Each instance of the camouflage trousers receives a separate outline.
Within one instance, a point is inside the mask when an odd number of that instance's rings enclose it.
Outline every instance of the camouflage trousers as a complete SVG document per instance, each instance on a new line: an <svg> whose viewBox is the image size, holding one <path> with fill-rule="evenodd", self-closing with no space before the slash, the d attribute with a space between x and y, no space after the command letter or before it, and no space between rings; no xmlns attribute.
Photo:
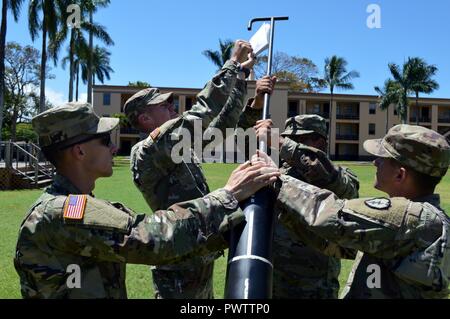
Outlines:
<svg viewBox="0 0 450 319"><path fill-rule="evenodd" d="M213 282L214 256L205 257L195 257L184 262L171 265L156 266L152 267L153 285L156 299L214 299Z"/></svg>
<svg viewBox="0 0 450 319"><path fill-rule="evenodd" d="M313 248L306 245L298 238L296 238L285 228L278 222L275 229L273 248L273 261L274 265L273 278L273 299L337 299L339 291L339 276L341 265L339 259L326 256Z"/></svg>

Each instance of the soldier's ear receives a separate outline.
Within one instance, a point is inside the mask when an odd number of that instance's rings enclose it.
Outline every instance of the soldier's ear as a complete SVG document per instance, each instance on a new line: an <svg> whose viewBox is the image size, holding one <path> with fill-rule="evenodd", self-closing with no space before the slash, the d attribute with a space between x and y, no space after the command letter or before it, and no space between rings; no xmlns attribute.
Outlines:
<svg viewBox="0 0 450 319"><path fill-rule="evenodd" d="M405 182L406 179L408 175L407 170L403 167L401 166L397 168L396 176L395 177L397 181L402 183Z"/></svg>
<svg viewBox="0 0 450 319"><path fill-rule="evenodd" d="M85 155L85 150L84 152L82 144L75 144L71 149L72 156L73 156L78 159L83 156Z"/></svg>

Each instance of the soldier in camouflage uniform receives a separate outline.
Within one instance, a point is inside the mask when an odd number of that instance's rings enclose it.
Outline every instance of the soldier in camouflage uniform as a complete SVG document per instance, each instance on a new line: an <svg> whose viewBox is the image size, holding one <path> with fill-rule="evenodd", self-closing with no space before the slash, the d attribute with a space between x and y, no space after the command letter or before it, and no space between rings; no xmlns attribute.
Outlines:
<svg viewBox="0 0 450 319"><path fill-rule="evenodd" d="M220 71L197 96L197 104L180 116L173 110L171 99L173 93L161 94L154 88L142 90L134 95L126 102L124 110L132 125L149 134L148 138L138 143L133 147L131 157L131 167L134 183L141 192L152 210L164 209L177 202L189 200L209 193L209 189L198 159L192 146L181 162L175 162L171 155L172 150L177 143L183 130L188 130L193 137L192 142L203 144L202 136L194 136L194 122L200 122L202 130L219 129L225 137L226 128L233 128L237 125L245 129L254 125L257 119L261 117L261 107L254 107L253 99L243 108L243 100L246 93L246 82L242 70L253 66L254 61L250 44L243 41L237 41L231 60L227 61ZM220 254L214 254L207 256L193 258L182 263L152 267L153 284L156 298L175 298L179 299L190 298L204 299L213 298L213 280L214 260ZM271 86L268 79L264 79L257 85L259 96ZM160 116L165 107L170 111ZM248 53L250 57L247 61Z"/></svg>
<svg viewBox="0 0 450 319"><path fill-rule="evenodd" d="M358 197L359 183L357 177L350 169L333 164L325 153L327 149L327 128L325 119L317 115L300 115L288 119L285 124L285 130L281 135L279 143L281 173L334 192L339 198L350 199ZM274 271L273 276L273 298L312 299L323 299L338 298L339 287L340 259L324 255L310 245L311 236L304 236L300 238L291 234L282 223L278 222L275 227L273 250ZM264 128L269 129L272 125L272 120L259 121L256 127L258 137L264 134Z"/></svg>
<svg viewBox="0 0 450 319"><path fill-rule="evenodd" d="M112 176L112 158L117 148L111 142L110 133L118 124L118 119L98 117L89 104L69 103L39 114L32 121L34 130L38 133L40 145L48 159L55 164L57 172L53 183L33 205L21 224L14 261L15 268L20 278L21 290L23 298L126 298L125 275L125 263L148 264L163 264L172 263L195 254L206 254L226 248L226 242L222 234L232 227L246 218L238 207L238 200L242 200L258 189L274 181L279 174L277 168L260 171L264 166L261 162L256 167L246 163L234 171L225 187L195 200L173 205L166 211L158 211L151 215L137 215L123 205L95 198L92 193L97 178Z"/></svg>
<svg viewBox="0 0 450 319"><path fill-rule="evenodd" d="M346 200L340 199L329 190L322 189L284 175L277 186L278 196L276 208L280 213L280 219L287 228L297 234L315 234L327 240L316 247L328 255L341 258L358 251L354 266L343 294L343 298L447 298L450 275L450 256L449 219L440 206L439 194L434 194L435 188L447 171L450 163L450 146L442 135L424 127L409 125L397 125L391 129L383 139L365 141L364 150L378 157L374 162L377 169L375 187L388 194L390 198L373 198Z"/></svg>

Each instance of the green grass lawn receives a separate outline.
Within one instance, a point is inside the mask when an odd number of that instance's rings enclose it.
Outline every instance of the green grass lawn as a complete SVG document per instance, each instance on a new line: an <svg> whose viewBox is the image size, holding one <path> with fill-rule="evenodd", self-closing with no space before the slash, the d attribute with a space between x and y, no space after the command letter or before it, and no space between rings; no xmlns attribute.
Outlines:
<svg viewBox="0 0 450 319"><path fill-rule="evenodd" d="M0 243L0 298L21 298L19 283L12 261L19 227L22 219L30 206L39 196L43 192L40 190L6 191L0 192L0 201L1 205L0 216L0 232L2 236ZM101 179L97 182L95 193L97 197L121 202L138 212L150 212L143 198L132 182L128 164L120 159L114 169L113 177L106 179ZM153 292L149 267L141 265L127 265L127 285L129 298L153 298ZM349 163L344 163L358 175L361 184L360 197L383 196L381 192L375 190L372 188L375 170L373 166L356 165ZM235 165L223 164L205 164L203 167L211 189L216 189L224 185ZM214 286L216 298L223 298L224 285L226 269L226 257L217 259L214 275ZM446 211L450 213L450 194L448 190L450 186L450 176L447 175L437 190L441 194L442 206ZM351 268L351 261L343 261L340 278L341 288L345 283Z"/></svg>

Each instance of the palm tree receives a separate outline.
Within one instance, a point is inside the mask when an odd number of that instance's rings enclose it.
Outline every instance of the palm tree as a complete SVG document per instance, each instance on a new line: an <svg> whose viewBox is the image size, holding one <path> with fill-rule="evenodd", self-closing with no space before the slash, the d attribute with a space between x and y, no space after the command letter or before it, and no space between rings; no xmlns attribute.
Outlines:
<svg viewBox="0 0 450 319"><path fill-rule="evenodd" d="M411 69L411 89L415 94L416 109L419 113L419 105L418 106L419 93L429 94L438 89L440 85L431 77L435 76L438 69L435 65L428 65L423 59L418 57L409 58L407 63ZM419 125L419 114L417 112L416 120L416 124Z"/></svg>
<svg viewBox="0 0 450 319"><path fill-rule="evenodd" d="M23 0L2 0L2 14L0 32L0 142L1 140L1 135L3 124L3 113L5 101L5 58L6 42L7 26L8 8L12 13L15 21L17 22L19 17L21 7Z"/></svg>
<svg viewBox="0 0 450 319"><path fill-rule="evenodd" d="M93 76L92 72L94 60L94 47L93 42L94 34L93 30L90 30L89 35L89 50L90 54L88 60L89 65L87 69L88 74L87 75L88 82L87 89L87 102L92 104L92 86ZM102 7L106 7L110 4L110 0L84 0L86 5L87 12L89 12L89 22L92 26L94 24L93 19L93 15L97 10L98 8Z"/></svg>
<svg viewBox="0 0 450 319"><path fill-rule="evenodd" d="M414 65L411 61L411 58L408 58L408 61L404 63L402 70L397 64L393 63L388 64L389 69L394 80L398 83L401 88L398 93L397 108L402 124L406 124L407 120L408 108L409 103L408 98L408 94L413 93L412 88L414 81L414 77L415 69Z"/></svg>
<svg viewBox="0 0 450 319"><path fill-rule="evenodd" d="M400 103L402 95L402 89L401 85L397 82L391 79L386 80L382 89L377 86L374 87L375 91L379 94L380 102L379 106L381 110L386 110L386 134L389 129L389 107L391 104L395 104L395 107L398 113L400 113L399 110L401 103Z"/></svg>
<svg viewBox="0 0 450 319"><path fill-rule="evenodd" d="M347 72L346 66L348 64L345 58L334 55L330 58L326 58L325 63L324 78L320 82L330 89L331 96L330 101L329 133L329 148L328 152L330 155L331 149L331 140L332 122L332 118L331 114L333 114L332 109L333 109L334 93L334 88L345 90L349 90L355 88L351 82L352 79L359 77L359 73L357 71L353 71Z"/></svg>
<svg viewBox="0 0 450 319"><path fill-rule="evenodd" d="M70 31L68 60L69 64L69 102L73 100L73 86L75 78L76 68L75 62L76 56L85 55L89 54L89 46L84 36L83 31L91 33L107 45L113 45L114 43L110 36L106 31L105 27L98 24L86 21L85 16L91 1L77 0L76 3L80 6L81 22L79 27L72 27ZM54 58L55 65L57 60L57 53L69 33L69 28L66 23L64 23L61 30L58 34L55 41L52 44L52 54L55 53ZM65 0L73 4L75 0ZM67 19L63 19L64 22Z"/></svg>
<svg viewBox="0 0 450 319"><path fill-rule="evenodd" d="M33 42L38 35L38 31L42 31L42 44L41 57L40 80L40 101L39 108L40 112L44 111L46 107L45 98L45 85L47 61L47 37L50 41L54 41L58 31L58 23L61 19L61 10L65 10L64 5L62 1L48 0L30 0L28 9L29 31ZM40 13L42 13L42 21L38 20L40 19Z"/></svg>
<svg viewBox="0 0 450 319"><path fill-rule="evenodd" d="M93 83L95 86L95 77L102 83L104 83L105 79L110 79L110 73L115 72L110 66L110 57L111 53L107 49L96 46L93 53L93 60L91 72L89 72L89 57L83 60L80 60L81 69L82 73L81 72L83 83L87 84L89 74L93 74Z"/></svg>
<svg viewBox="0 0 450 319"><path fill-rule="evenodd" d="M231 54L234 46L234 42L230 40L226 40L222 42L223 41L219 39L220 51L206 50L205 50L201 53L204 55L215 64L218 68L219 71L225 63L225 62L231 58Z"/></svg>

